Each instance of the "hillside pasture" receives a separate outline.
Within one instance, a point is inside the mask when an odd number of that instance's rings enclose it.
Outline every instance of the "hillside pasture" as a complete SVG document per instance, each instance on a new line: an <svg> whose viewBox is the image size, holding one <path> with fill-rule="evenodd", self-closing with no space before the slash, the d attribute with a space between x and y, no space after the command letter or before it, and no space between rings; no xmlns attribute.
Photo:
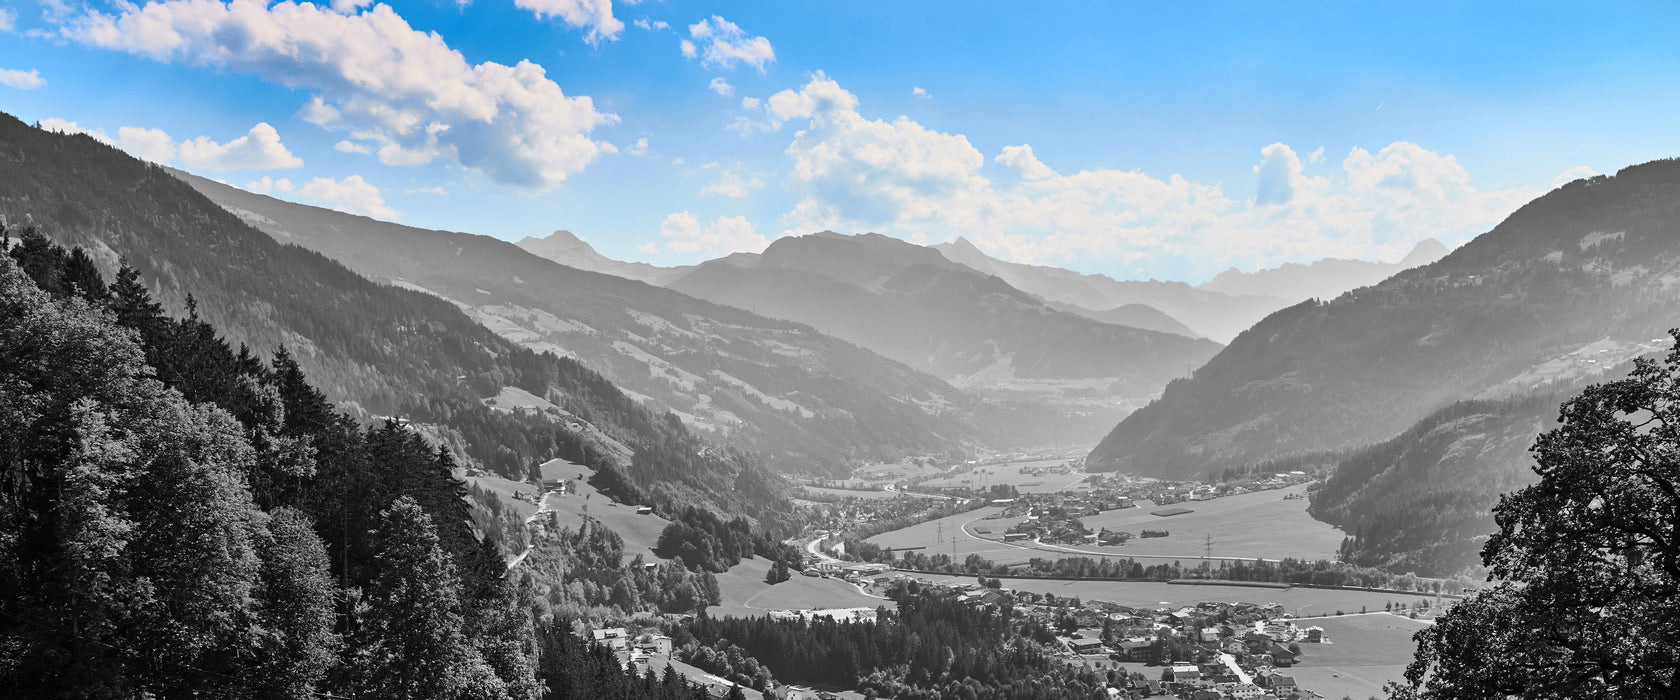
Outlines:
<svg viewBox="0 0 1680 700"><path fill-rule="evenodd" d="M865 595L855 586L841 579L812 577L796 573L788 580L772 586L763 581L771 565L767 559L752 557L716 576L723 604L708 608L708 614L715 617L729 616L746 617L766 615L770 610L789 609L829 609L833 608L895 606L891 601Z"/></svg>
<svg viewBox="0 0 1680 700"><path fill-rule="evenodd" d="M586 515L599 521L618 534L624 541L626 563L640 553L648 561L654 561L653 550L660 534L670 522L659 515L637 515L635 505L619 503L601 493L586 482L595 473L587 467L559 460L553 460L542 465L543 479L575 479L581 474L585 478L577 483L577 494L551 494L546 501L559 525L575 530L580 527Z"/></svg>
<svg viewBox="0 0 1680 700"><path fill-rule="evenodd" d="M538 494L538 488L528 483L515 481L496 476L469 476L465 479L469 484L476 485L479 489L497 494L505 508L513 509L522 518L527 518L536 510L535 499ZM530 502L513 498L514 493L523 494L531 498Z"/></svg>
<svg viewBox="0 0 1680 700"><path fill-rule="evenodd" d="M1386 697L1382 686L1391 681L1402 681L1405 667L1413 657L1416 645L1411 636L1430 623L1384 613L1306 621L1300 624L1322 626L1329 644L1302 644L1303 655L1298 664L1288 671L1301 686L1329 698L1353 697L1357 698Z"/></svg>

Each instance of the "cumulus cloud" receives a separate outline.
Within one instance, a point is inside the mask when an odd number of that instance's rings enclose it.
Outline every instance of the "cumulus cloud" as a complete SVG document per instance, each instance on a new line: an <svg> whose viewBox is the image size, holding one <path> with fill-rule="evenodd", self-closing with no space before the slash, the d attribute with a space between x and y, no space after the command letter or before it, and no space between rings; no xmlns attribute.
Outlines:
<svg viewBox="0 0 1680 700"><path fill-rule="evenodd" d="M367 145L355 143L349 140L341 140L334 145L334 150L342 153L371 154L371 151Z"/></svg>
<svg viewBox="0 0 1680 700"><path fill-rule="evenodd" d="M289 179L283 178L275 179L269 176L264 176L258 180L246 183L242 188L253 193L267 195L277 193L285 193L293 191L295 187Z"/></svg>
<svg viewBox="0 0 1680 700"><path fill-rule="evenodd" d="M756 227L743 216L719 216L713 222L703 225L695 215L686 210L668 215L659 227L664 243L660 250L664 252L689 253L700 253L708 255L724 255L736 252L760 252L767 246L769 241L756 232Z"/></svg>
<svg viewBox="0 0 1680 700"><path fill-rule="evenodd" d="M761 188L765 185L756 173L743 176L738 166L725 169L720 174L717 180L702 188L702 195L716 195L731 198L746 198L752 190Z"/></svg>
<svg viewBox="0 0 1680 700"><path fill-rule="evenodd" d="M615 41L625 25L612 14L611 0L515 0L515 6L532 11L539 18L558 17L573 28L589 28L585 40L592 45L598 45L602 40Z"/></svg>
<svg viewBox="0 0 1680 700"><path fill-rule="evenodd" d="M730 127L747 134L755 130L772 131L779 129L786 121L798 119L813 119L820 113L841 113L854 111L857 105L856 97L840 87L838 83L830 79L821 71L812 73L806 85L799 90L783 90L762 101L755 98L743 98L742 108L758 114L752 117L741 117Z"/></svg>
<svg viewBox="0 0 1680 700"><path fill-rule="evenodd" d="M386 204L379 188L367 182L359 175L352 175L339 180L323 177L317 177L297 187L293 192L298 200L329 207L338 211L393 221L400 219L400 213Z"/></svg>
<svg viewBox="0 0 1680 700"><path fill-rule="evenodd" d="M761 73L765 72L765 65L775 61L774 51L768 39L762 36L750 36L737 25L718 15L688 26L692 41L684 39L679 46L685 58L700 58L702 66L730 70L742 64L754 67Z"/></svg>
<svg viewBox="0 0 1680 700"><path fill-rule="evenodd" d="M961 234L995 255L1020 262L1054 264L1076 259L1108 262L1123 270L1147 264L1152 274L1178 279L1204 279L1231 265L1247 269L1332 256L1398 259L1421 239L1435 237L1452 245L1486 229L1538 193L1538 187L1482 189L1454 157L1401 141L1374 151L1354 146L1337 167L1326 164L1322 173L1312 170L1318 151L1303 160L1288 144L1271 144L1259 150L1253 192L1228 193L1218 185L1103 167L1064 174L1041 161L1027 145L1005 147L994 159L1020 178L994 181L980 173L986 158L962 135L934 131L906 117L874 120L859 113L857 98L819 73L800 89L784 91L765 101L754 124L771 130L791 121L801 125L785 152L791 161L789 186L799 199L781 218L785 236L823 229L887 232L908 239L938 240Z"/></svg>
<svg viewBox="0 0 1680 700"><path fill-rule="evenodd" d="M117 145L135 157L161 164L169 164L177 154L177 148L171 137L161 129L124 126L118 129Z"/></svg>
<svg viewBox="0 0 1680 700"><path fill-rule="evenodd" d="M445 196L449 193L441 186L431 186L429 187L419 187L405 190L404 194L412 195L419 194L426 194L440 196Z"/></svg>
<svg viewBox="0 0 1680 700"><path fill-rule="evenodd" d="M292 154L282 143L276 130L265 122L256 125L245 135L223 144L218 144L204 136L181 143L178 148L179 159L185 167L217 171L242 169L261 170L296 168L303 166L303 161Z"/></svg>
<svg viewBox="0 0 1680 700"><path fill-rule="evenodd" d="M1030 145L1024 144L1020 146L1012 146L1003 148L1001 153L993 159L1008 168L1022 178L1028 180L1038 180L1050 177L1055 175L1054 171L1040 161L1035 155Z"/></svg>
<svg viewBox="0 0 1680 700"><path fill-rule="evenodd" d="M163 129L120 126L114 139L101 129L85 129L75 122L54 118L41 120L44 129L66 133L84 133L102 142L119 148L136 157L161 164L178 163L184 167L216 171L243 169L264 170L302 167L303 163L282 144L276 130L267 123L258 123L245 135L221 145L204 135L178 144Z"/></svg>
<svg viewBox="0 0 1680 700"><path fill-rule="evenodd" d="M313 93L298 116L327 129L348 131L358 139L377 142L382 162L414 165L444 158L487 175L496 182L540 190L552 188L593 162L604 148L588 136L595 127L618 121L616 115L597 111L589 96L566 96L539 65L524 60L513 66L490 62L473 65L435 33L417 31L387 5L380 4L358 14L343 14L307 3L281 2L270 6L259 0L165 0L140 6L123 3L114 17L93 10L70 21L62 31L66 37L87 45L121 51L161 61L213 67L257 75L270 82Z"/></svg>
<svg viewBox="0 0 1680 700"><path fill-rule="evenodd" d="M637 139L633 146L628 149L629 154L633 156L642 156L646 154L649 144L647 137L642 137Z"/></svg>
<svg viewBox="0 0 1680 700"><path fill-rule="evenodd" d="M669 25L667 22L658 20L651 20L645 16L634 21L634 24L639 28L650 31L655 31L668 29Z"/></svg>
<svg viewBox="0 0 1680 700"><path fill-rule="evenodd" d="M922 87L917 86L912 88L911 92L912 96L926 99L931 97L930 93Z"/></svg>
<svg viewBox="0 0 1680 700"><path fill-rule="evenodd" d="M15 12L8 8L0 8L0 31L9 32L14 30L16 18Z"/></svg>
<svg viewBox="0 0 1680 700"><path fill-rule="evenodd" d="M1594 177L1600 173L1587 166L1577 166L1564 171L1555 177L1552 182L1552 187L1555 188L1563 185L1578 179Z"/></svg>
<svg viewBox="0 0 1680 700"><path fill-rule="evenodd" d="M721 77L714 77L709 83L708 88L715 93L721 96L728 97L733 95L735 91L734 87L728 83L725 79Z"/></svg>
<svg viewBox="0 0 1680 700"><path fill-rule="evenodd" d="M46 85L47 81L40 77L39 71L35 69L26 71L0 68L0 84L17 89L28 90L38 89Z"/></svg>

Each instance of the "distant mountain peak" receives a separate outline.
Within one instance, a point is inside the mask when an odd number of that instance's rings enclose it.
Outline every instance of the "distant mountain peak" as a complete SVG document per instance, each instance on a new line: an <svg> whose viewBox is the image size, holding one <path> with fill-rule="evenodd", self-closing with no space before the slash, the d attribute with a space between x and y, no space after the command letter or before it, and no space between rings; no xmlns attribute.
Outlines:
<svg viewBox="0 0 1680 700"><path fill-rule="evenodd" d="M1404 269L1408 269L1432 263L1446 256L1451 250L1433 237L1419 242L1398 264Z"/></svg>

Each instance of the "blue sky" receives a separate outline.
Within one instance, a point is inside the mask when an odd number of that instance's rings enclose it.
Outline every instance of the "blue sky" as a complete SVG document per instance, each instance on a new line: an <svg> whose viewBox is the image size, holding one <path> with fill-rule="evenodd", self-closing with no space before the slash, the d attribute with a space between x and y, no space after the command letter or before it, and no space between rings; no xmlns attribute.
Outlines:
<svg viewBox="0 0 1680 700"><path fill-rule="evenodd" d="M16 0L0 8L0 110L63 130L88 130L138 155L273 195L421 225L515 239L569 228L612 257L672 265L762 247L779 236L820 230L878 231L925 243L964 235L998 257L1130 277L1204 281L1227 266L1247 269L1330 256L1396 260L1423 237L1458 245L1561 180L1679 154L1680 7L1672 3L1362 3L610 2L606 0L489 0L312 5L184 0L135 4Z"/></svg>

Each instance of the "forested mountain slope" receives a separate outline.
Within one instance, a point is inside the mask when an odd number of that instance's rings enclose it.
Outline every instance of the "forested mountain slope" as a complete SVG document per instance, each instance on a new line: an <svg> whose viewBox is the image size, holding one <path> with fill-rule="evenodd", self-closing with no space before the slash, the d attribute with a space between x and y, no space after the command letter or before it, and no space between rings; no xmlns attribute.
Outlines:
<svg viewBox="0 0 1680 700"><path fill-rule="evenodd" d="M498 527L478 527L483 510L470 510L451 455L391 420L367 428L333 408L284 352L268 362L232 348L202 318L166 316L131 268L123 267L109 286L83 249L65 250L27 229L15 243L0 235L0 684L11 697L445 697L482 700L535 700L540 697L697 698L678 678L640 684L607 653L583 650L562 611L576 611L601 584L653 593L613 597L620 610L643 610L655 596L689 611L699 602L679 595L716 582L677 563L619 567L611 537L560 530L538 553L553 576L508 569Z"/></svg>
<svg viewBox="0 0 1680 700"><path fill-rule="evenodd" d="M1463 399L1510 394L1512 390L1543 384L1551 371L1604 365L1587 350L1621 358L1656 348L1651 342L1680 319L1680 162L1669 160L1626 168L1616 175L1575 181L1529 203L1497 226L1439 261L1328 301L1307 301L1273 314L1240 336L1191 377L1169 385L1160 399L1123 420L1088 457L1093 468L1161 475L1192 475L1209 469L1306 452L1356 447L1397 435L1434 410Z"/></svg>
<svg viewBox="0 0 1680 700"><path fill-rule="evenodd" d="M1035 390L1074 399L1140 400L1154 395L1167 380L1181 376L1219 348L1209 341L1099 322L1057 309L999 279L945 259L938 251L877 234L850 236L825 232L779 239L759 255L710 261L670 284L671 288L703 298L809 324L972 390L990 393Z"/></svg>
<svg viewBox="0 0 1680 700"><path fill-rule="evenodd" d="M559 456L609 468L649 499L667 503L700 502L728 511L766 514L764 503L779 503L780 482L743 457L718 451L620 392L608 380L570 359L538 354L493 334L457 308L434 296L370 282L319 254L277 242L205 198L171 174L82 135L64 135L37 130L9 116L0 116L0 217L15 226L29 223L63 244L86 246L93 261L110 273L124 259L168 311L192 308L236 345L248 346L259 358L282 346L334 401L350 401L371 414L400 416L438 427L474 461L503 474L523 479L543 459ZM510 387L552 401L564 414L541 415L492 409L483 402Z"/></svg>
<svg viewBox="0 0 1680 700"><path fill-rule="evenodd" d="M1341 559L1349 563L1429 576L1450 576L1480 564L1479 553L1487 535L1497 530L1491 511L1500 494L1513 492L1537 480L1528 450L1539 433L1554 426L1559 405L1569 396L1567 392L1551 392L1503 400L1459 402L1429 415L1402 434L1384 442L1357 450L1339 462L1329 478L1313 492L1309 512L1316 518L1339 527L1350 536L1341 549Z"/></svg>
<svg viewBox="0 0 1680 700"><path fill-rule="evenodd" d="M800 324L771 319L624 278L565 267L492 237L409 227L273 199L184 174L178 174L201 193L276 239L326 254L362 274L446 298L504 338L529 348L577 358L650 406L675 412L688 426L714 440L758 452L777 470L840 472L857 461L898 458L908 454L963 454L970 446L1009 447L1071 442L1068 421L1059 413L1026 414L1011 407L979 401L937 379ZM1093 437L1106 428L1087 424L1080 433Z"/></svg>

